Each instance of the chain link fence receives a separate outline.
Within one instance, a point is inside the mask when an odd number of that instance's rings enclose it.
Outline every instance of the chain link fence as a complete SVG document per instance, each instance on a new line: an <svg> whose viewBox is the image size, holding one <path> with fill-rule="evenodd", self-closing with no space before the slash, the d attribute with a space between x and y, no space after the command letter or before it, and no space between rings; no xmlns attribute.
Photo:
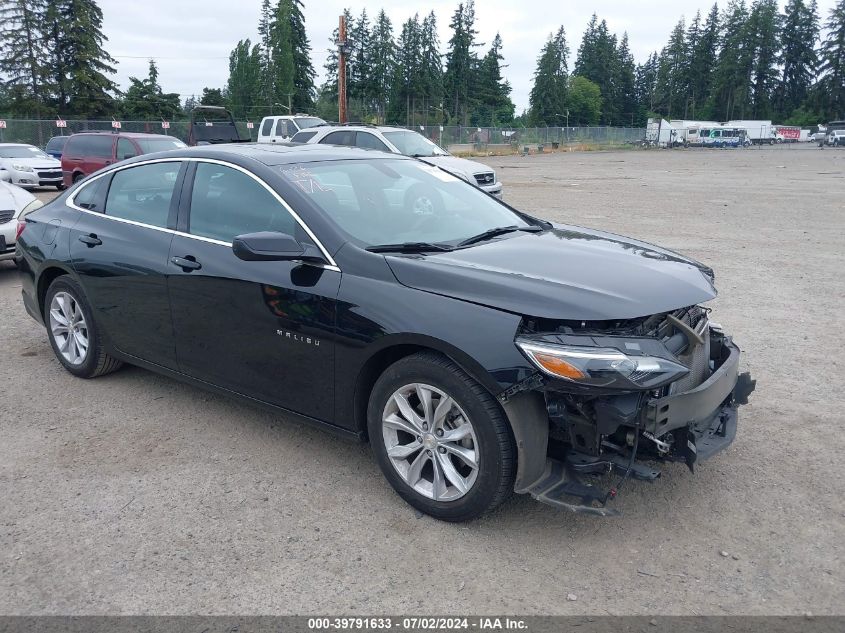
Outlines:
<svg viewBox="0 0 845 633"><path fill-rule="evenodd" d="M407 127L419 132L439 145L457 152L524 151L528 148L533 152L556 148L577 146L606 147L640 143L645 139L645 128L629 127L557 127L517 128L446 126L420 126ZM52 120L6 119L0 122L0 142L26 143L42 147L53 137L87 131L116 131L111 120ZM121 121L119 131L165 134L187 141L189 120L167 122L168 127L163 127L162 121ZM257 140L259 121L254 122L254 128L249 128L246 120L235 122L242 137Z"/></svg>

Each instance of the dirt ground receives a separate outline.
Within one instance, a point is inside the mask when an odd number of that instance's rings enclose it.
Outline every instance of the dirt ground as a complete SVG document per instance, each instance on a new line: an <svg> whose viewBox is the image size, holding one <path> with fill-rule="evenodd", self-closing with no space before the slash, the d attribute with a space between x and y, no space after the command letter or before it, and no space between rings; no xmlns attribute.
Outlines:
<svg viewBox="0 0 845 633"><path fill-rule="evenodd" d="M805 145L744 150L661 150L492 158L510 203L543 217L614 231L680 250L715 267L720 296L713 304L714 316L745 350L744 364L758 381L750 406L743 408L735 445L690 473L681 465L666 466L656 484L629 482L619 494L620 519L578 516L516 496L490 517L462 526L417 516L386 484L366 448L133 367L91 382L73 378L54 360L43 329L24 314L16 272L0 262L0 386L0 613L324 614L328 613L709 614L845 614L845 510L842 493L845 267L845 152Z"/></svg>

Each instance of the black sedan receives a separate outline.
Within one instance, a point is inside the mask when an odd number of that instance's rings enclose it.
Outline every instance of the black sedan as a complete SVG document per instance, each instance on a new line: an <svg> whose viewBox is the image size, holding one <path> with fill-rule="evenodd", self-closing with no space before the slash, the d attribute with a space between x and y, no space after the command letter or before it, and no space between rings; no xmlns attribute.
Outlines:
<svg viewBox="0 0 845 633"><path fill-rule="evenodd" d="M710 268L658 247L609 234L550 223L519 212L444 171L409 158L358 149L326 146L233 145L177 150L124 161L90 177L20 221L17 244L26 310L45 326L58 361L73 375L90 379L130 363L289 414L348 436L370 441L386 480L413 507L446 521L468 520L496 507L514 490L573 511L612 514L607 504L625 478L652 479L660 474L647 460L675 460L693 464L730 444L736 432L737 405L744 402L754 383L738 373L739 350L700 304L716 296ZM414 202L422 195L430 202L424 210Z"/></svg>

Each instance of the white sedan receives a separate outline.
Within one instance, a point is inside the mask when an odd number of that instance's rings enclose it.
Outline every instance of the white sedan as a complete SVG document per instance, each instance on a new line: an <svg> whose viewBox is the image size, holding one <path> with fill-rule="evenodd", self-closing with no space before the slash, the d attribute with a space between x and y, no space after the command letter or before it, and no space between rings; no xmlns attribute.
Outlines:
<svg viewBox="0 0 845 633"><path fill-rule="evenodd" d="M0 176L5 172L9 177L3 179L24 188L30 189L38 187L53 186L60 190L64 189L61 167L61 163L38 148L29 144L6 143L0 143Z"/></svg>
<svg viewBox="0 0 845 633"><path fill-rule="evenodd" d="M24 216L42 206L41 202L30 193L19 187L6 182L4 175L0 171L0 261L14 259L18 225L19 220L23 220Z"/></svg>

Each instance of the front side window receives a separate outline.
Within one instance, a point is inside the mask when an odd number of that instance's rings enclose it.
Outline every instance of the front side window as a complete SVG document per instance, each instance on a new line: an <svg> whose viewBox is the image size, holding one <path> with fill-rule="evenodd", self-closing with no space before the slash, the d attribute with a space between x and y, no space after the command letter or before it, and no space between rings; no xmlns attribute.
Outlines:
<svg viewBox="0 0 845 633"><path fill-rule="evenodd" d="M525 227L529 224L519 215L472 185L440 169L415 161L402 159L375 158L363 160L341 160L287 165L281 168L282 175L339 228L353 240L365 247L412 242L444 243L449 246L493 228L509 226Z"/></svg>
<svg viewBox="0 0 845 633"><path fill-rule="evenodd" d="M191 196L189 227L190 234L230 243L238 235L266 231L279 232L296 235L297 223L291 214L263 185L245 173L227 166L208 163L198 163Z"/></svg>
<svg viewBox="0 0 845 633"><path fill-rule="evenodd" d="M186 144L176 138L168 136L162 136L159 138L139 138L135 140L141 148L141 152L144 154L177 149L185 148Z"/></svg>
<svg viewBox="0 0 845 633"><path fill-rule="evenodd" d="M167 227L171 201L181 164L180 162L161 162L124 169L114 173L106 200L105 215L123 219L163 228Z"/></svg>
<svg viewBox="0 0 845 633"><path fill-rule="evenodd" d="M375 135L368 133L358 131L356 138L356 146L362 148L380 150L378 151L390 152L389 148L379 139Z"/></svg>
<svg viewBox="0 0 845 633"><path fill-rule="evenodd" d="M384 136L398 149L401 154L414 157L425 157L447 155L440 147L417 132L406 130L400 131L389 131L383 132Z"/></svg>

